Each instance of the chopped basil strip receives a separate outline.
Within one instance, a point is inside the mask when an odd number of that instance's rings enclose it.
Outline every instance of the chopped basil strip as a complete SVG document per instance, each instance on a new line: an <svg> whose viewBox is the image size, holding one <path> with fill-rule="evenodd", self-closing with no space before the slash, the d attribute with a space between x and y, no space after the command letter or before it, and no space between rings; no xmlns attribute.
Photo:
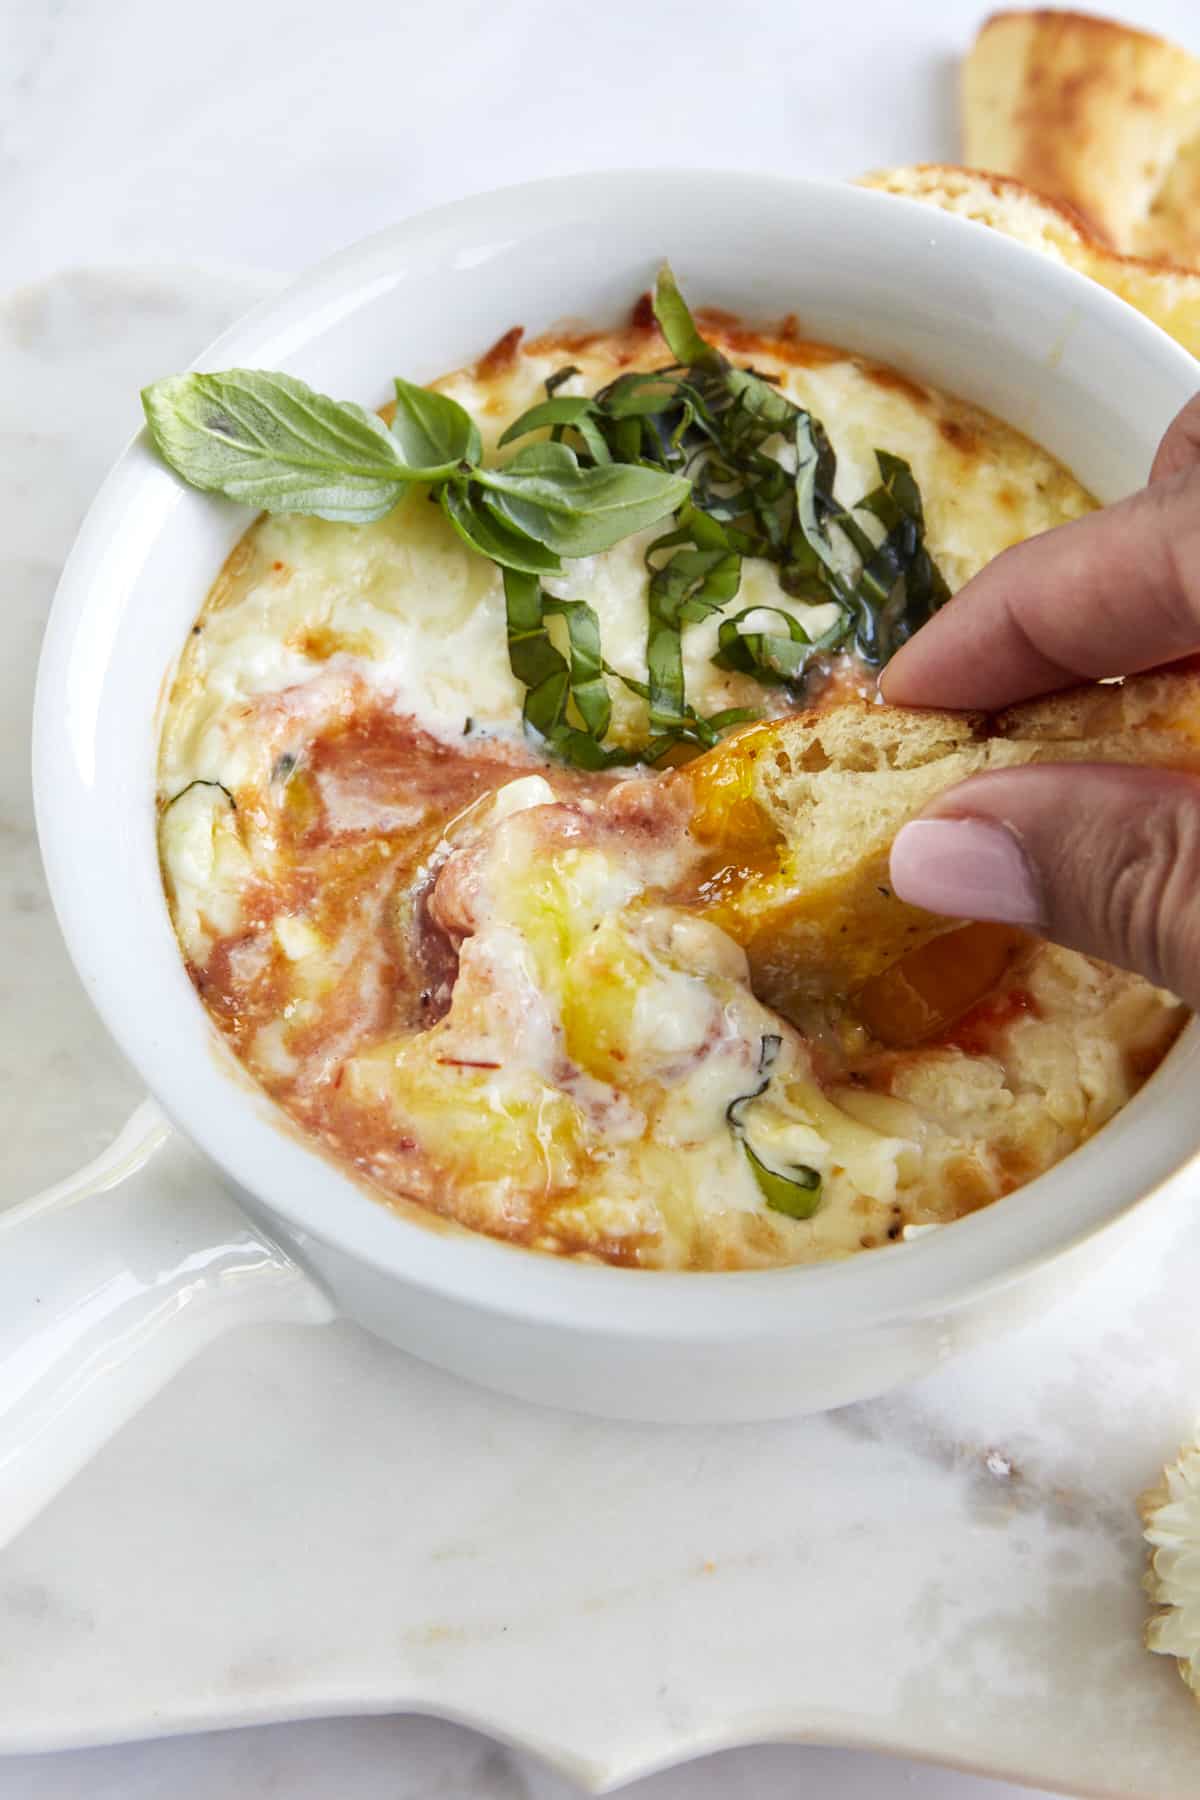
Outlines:
<svg viewBox="0 0 1200 1800"><path fill-rule="evenodd" d="M686 701L677 715L662 713L657 714L658 735L642 750L639 760L651 765L659 761L667 752L681 742L695 743L705 748L714 747L721 733L734 725L754 721L762 716L755 708L730 708L704 717ZM651 697L649 685L614 668L606 662L604 666L605 673L620 681L625 688L649 704Z"/></svg>
<svg viewBox="0 0 1200 1800"><path fill-rule="evenodd" d="M827 573L837 575L837 559L823 522L832 509L832 493L836 470L836 458L824 427L807 412L798 412L794 422L794 440L797 456L797 467L794 479L796 532L789 546L789 561L795 566L803 565L806 550Z"/></svg>
<svg viewBox="0 0 1200 1800"><path fill-rule="evenodd" d="M653 299L653 311L664 338L678 363L683 365L714 366L721 360L718 353L704 341L682 296L669 265L664 264L659 274Z"/></svg>
<svg viewBox="0 0 1200 1800"><path fill-rule="evenodd" d="M546 747L577 767L594 770L629 764L640 760L638 753L602 745L611 714L611 701L604 681L598 620L593 609L580 601L555 600L544 594L536 576L506 568L504 578L509 659L514 675L526 688L522 717L527 730L543 741ZM551 642L545 621L546 613L559 613L566 618L570 651L569 663ZM568 717L569 701L575 705L581 724L576 727Z"/></svg>
<svg viewBox="0 0 1200 1800"><path fill-rule="evenodd" d="M650 727L672 729L686 714L682 653L682 627L724 607L737 594L741 576L741 557L726 548L677 548L665 563L657 567L651 559L657 551L694 535L686 525L651 544L646 559L651 572L648 595L649 620L646 650Z"/></svg>
<svg viewBox="0 0 1200 1800"><path fill-rule="evenodd" d="M950 598L950 590L924 544L924 505L908 462L879 449L875 452L882 483L860 501L857 510L868 512L884 526L883 541L865 557L856 595L859 611L855 645L863 659L877 665L885 664L899 647Z"/></svg>
<svg viewBox="0 0 1200 1800"><path fill-rule="evenodd" d="M581 372L576 365L569 365L547 377L544 384L548 398L553 398L558 388Z"/></svg>
<svg viewBox="0 0 1200 1800"><path fill-rule="evenodd" d="M571 696L589 735L598 742L607 734L611 717L611 700L604 678L598 617L593 608L580 600L552 599L543 597L542 611L566 618L570 653L569 675Z"/></svg>
<svg viewBox="0 0 1200 1800"><path fill-rule="evenodd" d="M782 1036L778 1034L764 1034L761 1039L757 1073L761 1078L753 1089L731 1101L726 1110L726 1119L734 1133L740 1137L743 1129L743 1114L746 1107L765 1093L770 1084L773 1069L782 1047Z"/></svg>
<svg viewBox="0 0 1200 1800"><path fill-rule="evenodd" d="M759 1157L746 1139L745 1111L768 1090L782 1044L782 1037L776 1034L765 1034L761 1039L758 1072L761 1079L753 1089L732 1101L726 1110L726 1119L735 1138L740 1142L767 1208L798 1220L809 1219L818 1210L821 1197L821 1177L818 1171L805 1164L788 1164L784 1170L772 1168Z"/></svg>
<svg viewBox="0 0 1200 1800"><path fill-rule="evenodd" d="M233 793L222 783L214 779L194 778L182 789L168 799L163 808L164 813L197 787L215 788L223 794L233 812L237 812L237 804Z"/></svg>
<svg viewBox="0 0 1200 1800"><path fill-rule="evenodd" d="M819 1172L807 1165L790 1165L786 1173L768 1167L756 1154L749 1144L743 1140L743 1147L758 1186L769 1209L801 1221L813 1217L819 1208L821 1197L821 1178Z"/></svg>
<svg viewBox="0 0 1200 1800"><path fill-rule="evenodd" d="M716 666L752 675L765 684L798 684L814 656L840 647L853 628L848 618L841 618L825 633L813 640L794 616L780 607L758 605L744 610L721 622L718 633L718 650L712 660ZM743 632L740 628L744 621L764 614L777 615L787 629L782 633L759 629Z"/></svg>

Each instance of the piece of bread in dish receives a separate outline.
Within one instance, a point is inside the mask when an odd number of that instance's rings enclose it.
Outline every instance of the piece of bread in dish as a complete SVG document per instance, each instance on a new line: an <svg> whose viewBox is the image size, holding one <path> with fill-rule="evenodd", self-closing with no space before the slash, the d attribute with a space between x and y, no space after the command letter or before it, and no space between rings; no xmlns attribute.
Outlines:
<svg viewBox="0 0 1200 1800"><path fill-rule="evenodd" d="M875 172L863 178L859 184L930 204L988 226L1096 280L1142 312L1196 356L1200 356L1200 273L1119 254L1090 234L1081 218L1066 206L1051 201L1014 178L949 165L919 164Z"/></svg>
<svg viewBox="0 0 1200 1800"><path fill-rule="evenodd" d="M958 922L906 904L891 889L887 858L897 831L943 791L975 773L1032 763L1081 761L1148 765L1200 773L1200 670L1189 666L1070 691L990 716L850 703L746 728L670 778L688 784L693 836L711 850L711 862L700 890L704 910L746 949L760 996L786 1013L804 996L851 996L883 971Z"/></svg>
<svg viewBox="0 0 1200 1800"><path fill-rule="evenodd" d="M986 20L963 66L964 160L973 167L1015 176L1052 198L1071 204L1117 251L1200 266L1200 58L1154 35L1073 10L1001 11Z"/></svg>

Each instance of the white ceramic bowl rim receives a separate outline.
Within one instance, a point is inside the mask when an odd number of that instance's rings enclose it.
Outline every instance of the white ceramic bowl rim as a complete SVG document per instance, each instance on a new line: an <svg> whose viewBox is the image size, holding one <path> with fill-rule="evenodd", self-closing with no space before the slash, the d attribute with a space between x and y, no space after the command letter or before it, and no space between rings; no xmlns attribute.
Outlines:
<svg viewBox="0 0 1200 1800"><path fill-rule="evenodd" d="M565 1262L473 1235L426 1227L391 1212L281 1125L268 1102L231 1073L179 962L161 901L152 920L146 859L153 856L148 776L142 790L143 817L116 819L105 785L97 722L111 685L122 678L116 645L125 604L150 554L190 511L222 504L182 489L155 461L142 433L126 450L97 497L62 577L46 637L35 714L35 784L41 841L59 921L91 997L120 1045L176 1123L238 1183L300 1233L421 1286L496 1312L604 1331L714 1342L728 1336L766 1336L802 1309L814 1332L948 1308L1072 1247L1175 1173L1200 1144L1194 1097L1198 1055L1195 1027L1121 1116L1121 1147L1109 1128L1049 1175L947 1230L837 1264L742 1274L660 1274ZM898 265L931 249L1011 291L1031 292L1106 335L1177 405L1197 386L1192 358L1125 304L1080 276L980 226L891 196L828 183L708 171L631 171L555 179L482 195L425 213L336 255L257 308L216 342L195 366L305 367L305 348L373 296L403 283L410 257L472 258L485 280L489 258L589 206L645 206L648 188L664 219L702 192L716 219L755 209L765 218L792 218L814 232L860 232L878 256L892 247Z"/></svg>

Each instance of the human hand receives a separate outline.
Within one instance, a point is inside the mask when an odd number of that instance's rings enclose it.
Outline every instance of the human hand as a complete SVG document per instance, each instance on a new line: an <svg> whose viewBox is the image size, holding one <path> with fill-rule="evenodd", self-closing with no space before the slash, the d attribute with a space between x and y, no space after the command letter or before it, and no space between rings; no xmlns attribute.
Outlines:
<svg viewBox="0 0 1200 1800"><path fill-rule="evenodd" d="M891 883L901 899L943 914L1021 924L1057 942L1140 973L1200 1009L1200 777L1155 769L1077 764L1035 766L979 775L946 792L897 835L891 854ZM892 660L881 681L889 704L991 710L1083 681L1138 672L1200 652L1200 394L1176 418L1160 445L1147 488L1125 501L1014 547L993 561Z"/></svg>

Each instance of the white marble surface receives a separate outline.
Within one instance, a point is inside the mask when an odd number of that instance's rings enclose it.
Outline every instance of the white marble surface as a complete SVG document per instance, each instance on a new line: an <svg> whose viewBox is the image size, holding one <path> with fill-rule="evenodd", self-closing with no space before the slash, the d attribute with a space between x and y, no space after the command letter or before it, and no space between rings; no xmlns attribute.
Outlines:
<svg viewBox="0 0 1200 1800"><path fill-rule="evenodd" d="M1149 1211L1142 1250L1028 1333L894 1399L802 1425L720 1433L624 1431L488 1401L343 1329L249 1333L210 1352L140 1418L0 1561L0 1745L10 1748L417 1699L525 1735L580 1773L617 1778L680 1745L791 1734L880 1743L1123 1800L1184 1800L1200 1790L1200 1729L1170 1668L1140 1652L1136 1492L1197 1422L1200 1350L1192 1335L1200 1233L1186 1205ZM0 662L0 1120L7 1149L0 1198L13 1199L94 1153L138 1095L67 968L47 907L32 839L25 749L33 655L59 563L102 469L136 420L136 386L181 363L275 276L422 204L523 175L615 163L706 162L829 173L954 151L952 61L983 9L965 0L846 0L837 10L784 0L758 5L753 37L738 35L726 4L390 5L347 0L337 9L213 0L200 16L139 0L9 0L0 20L0 538L10 651ZM578 1791L568 1776L453 1725L411 1718L313 1723L0 1762L0 1795L51 1797L374 1794L548 1800ZM737 1794L976 1800L1020 1790L839 1750L741 1749L643 1783L644 1800ZM1192 0L1128 9L1200 49Z"/></svg>

